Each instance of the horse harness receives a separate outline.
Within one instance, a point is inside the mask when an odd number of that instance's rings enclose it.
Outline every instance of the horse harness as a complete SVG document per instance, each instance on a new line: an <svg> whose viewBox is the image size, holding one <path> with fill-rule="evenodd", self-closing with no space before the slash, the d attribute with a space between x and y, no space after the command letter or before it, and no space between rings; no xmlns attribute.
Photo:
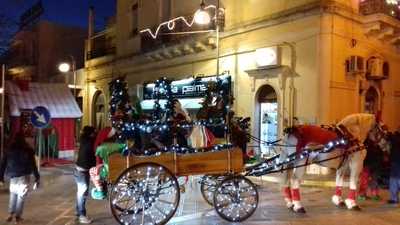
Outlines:
<svg viewBox="0 0 400 225"><path fill-rule="evenodd" d="M353 154L355 152L359 151L364 148L363 144L351 134L345 126L341 124L337 125L321 125L321 128L323 128L336 133L339 139L343 139L347 141L345 146L347 147L343 149L341 156L341 160L337 168L335 169L340 169L344 164L344 162L348 159L349 155ZM348 150L355 146L355 150Z"/></svg>

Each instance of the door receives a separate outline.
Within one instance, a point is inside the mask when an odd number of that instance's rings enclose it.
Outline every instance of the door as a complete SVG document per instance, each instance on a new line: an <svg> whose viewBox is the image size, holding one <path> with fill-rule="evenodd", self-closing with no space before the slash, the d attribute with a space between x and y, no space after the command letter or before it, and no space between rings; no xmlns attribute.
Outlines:
<svg viewBox="0 0 400 225"><path fill-rule="evenodd" d="M259 123L259 136L263 143L260 143L261 153L265 154L269 154L269 150L267 144L263 142L269 142L277 140L278 136L278 108L277 95L273 87L269 85L264 85L259 89L258 98L259 118L258 125Z"/></svg>

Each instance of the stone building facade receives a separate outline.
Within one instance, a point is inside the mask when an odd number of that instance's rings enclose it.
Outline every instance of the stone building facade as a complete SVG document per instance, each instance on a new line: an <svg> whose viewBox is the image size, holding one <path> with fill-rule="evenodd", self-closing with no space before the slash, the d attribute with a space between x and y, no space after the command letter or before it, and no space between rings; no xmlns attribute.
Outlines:
<svg viewBox="0 0 400 225"><path fill-rule="evenodd" d="M382 0L249 0L220 0L221 14L221 31L219 35L219 45L217 49L215 32L196 34L181 34L188 31L215 29L213 25L187 27L178 22L172 31L165 26L160 31L175 34L161 35L154 39L148 32L139 32L148 28L154 33L158 25L169 19L184 16L190 22L201 1L173 0L118 0L115 22L102 32L94 34L87 40L85 69L86 81L83 93L84 97L83 109L84 113L83 124L98 124L99 114L107 115L109 95L108 90L108 83L111 79L121 75L126 76L132 94L141 99L141 84L146 81L151 81L163 76L180 79L196 76L217 75L217 53L219 52L219 72L231 74L235 101L233 108L238 115L252 117L252 134L262 137L272 129L277 137L284 127L296 123L326 124L335 123L348 114L359 112L382 112L384 122L393 130L400 126L400 22L397 17L398 9ZM206 5L218 5L216 0L205 1ZM374 4L384 4L382 8L375 7Z"/></svg>

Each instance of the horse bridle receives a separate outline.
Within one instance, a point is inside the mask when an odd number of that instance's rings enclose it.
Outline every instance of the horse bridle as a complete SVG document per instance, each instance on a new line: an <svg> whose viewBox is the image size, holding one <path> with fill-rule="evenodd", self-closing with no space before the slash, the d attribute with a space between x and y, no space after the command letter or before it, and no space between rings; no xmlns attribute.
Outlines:
<svg viewBox="0 0 400 225"><path fill-rule="evenodd" d="M374 126L374 130L375 128L378 132L377 131L375 136L376 140L376 143L380 143L382 139L384 139L387 135L387 133L382 127L379 123L376 123Z"/></svg>

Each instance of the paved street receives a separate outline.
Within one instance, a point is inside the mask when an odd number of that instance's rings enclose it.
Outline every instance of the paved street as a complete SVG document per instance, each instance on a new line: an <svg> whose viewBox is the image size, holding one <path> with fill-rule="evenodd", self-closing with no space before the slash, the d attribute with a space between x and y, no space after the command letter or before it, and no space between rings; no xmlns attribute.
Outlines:
<svg viewBox="0 0 400 225"><path fill-rule="evenodd" d="M384 201L378 202L362 202L361 205L364 209L360 212L352 212L335 208L329 201L332 188L314 188L308 187L303 189L304 204L308 212L306 215L297 215L287 211L284 206L276 183L263 182L260 192L260 204L255 214L243 224L300 225L322 224L327 225L333 224L348 225L379 225L400 224L400 207L387 206ZM40 190L32 192L26 205L25 224L56 225L71 225L76 224L74 214L74 203L75 185L69 168L59 169L52 168L42 170L44 184ZM169 223L179 225L188 224L192 225L209 224L221 225L224 224L229 224L218 217L210 207L202 200L198 185L194 181L187 185L187 190L185 194L182 194L180 205L175 216ZM89 200L88 207L88 214L95 219L94 225L116 224L109 211L107 201L99 201ZM3 220L6 216L8 198L7 191L0 191L0 216ZM383 193L385 200L387 197L387 192ZM0 224L7 224L1 220Z"/></svg>

